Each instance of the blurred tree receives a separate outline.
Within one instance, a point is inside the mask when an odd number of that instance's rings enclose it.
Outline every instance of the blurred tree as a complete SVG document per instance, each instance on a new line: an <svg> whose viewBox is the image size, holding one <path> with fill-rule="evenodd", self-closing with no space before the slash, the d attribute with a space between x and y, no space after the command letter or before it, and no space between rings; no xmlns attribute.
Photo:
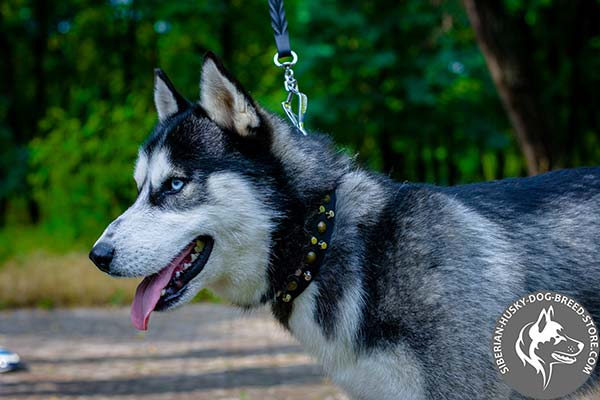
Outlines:
<svg viewBox="0 0 600 400"><path fill-rule="evenodd" d="M492 75L526 158L529 174L535 174L554 168L572 164L572 156L586 154L584 137L590 129L597 135L600 130L597 109L600 104L594 94L599 83L598 64L598 43L600 39L600 2L585 0L529 1L507 0L503 2L464 0L465 6ZM585 64L591 60L594 65Z"/></svg>

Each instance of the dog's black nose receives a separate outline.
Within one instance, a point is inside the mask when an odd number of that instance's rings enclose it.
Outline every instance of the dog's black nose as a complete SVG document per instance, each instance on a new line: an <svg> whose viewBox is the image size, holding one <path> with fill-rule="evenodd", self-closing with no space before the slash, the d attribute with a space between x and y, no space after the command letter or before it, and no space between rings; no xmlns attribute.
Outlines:
<svg viewBox="0 0 600 400"><path fill-rule="evenodd" d="M95 245L89 253L89 257L94 264L101 270L108 273L110 269L110 265L112 261L114 254L114 247L104 242L100 242Z"/></svg>

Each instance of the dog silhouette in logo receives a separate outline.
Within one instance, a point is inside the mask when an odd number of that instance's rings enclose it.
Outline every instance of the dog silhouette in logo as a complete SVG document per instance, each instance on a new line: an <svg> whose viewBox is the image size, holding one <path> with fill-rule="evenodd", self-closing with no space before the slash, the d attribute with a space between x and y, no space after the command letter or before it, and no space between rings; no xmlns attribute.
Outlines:
<svg viewBox="0 0 600 400"><path fill-rule="evenodd" d="M576 362L576 356L580 354L584 347L583 343L566 335L564 328L560 323L554 320L554 308L551 306L546 309L542 309L537 321L531 322L525 325L521 330L517 341L515 345L516 352L525 367L528 364L536 370L536 373L541 373L543 380L543 390L545 390L551 380L553 368L555 364L565 364L569 365Z"/></svg>

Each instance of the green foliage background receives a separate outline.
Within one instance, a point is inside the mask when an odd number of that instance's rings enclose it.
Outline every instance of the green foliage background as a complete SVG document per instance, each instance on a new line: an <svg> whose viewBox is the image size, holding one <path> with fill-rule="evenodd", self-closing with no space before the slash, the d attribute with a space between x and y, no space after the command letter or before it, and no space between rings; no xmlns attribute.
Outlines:
<svg viewBox="0 0 600 400"><path fill-rule="evenodd" d="M110 220L120 214L136 195L131 175L137 148L157 120L152 105L153 67L161 66L189 99L197 99L200 67L204 51L211 50L220 55L233 73L262 104L277 113L284 96L281 71L272 65L274 47L266 0L185 1L81 0L54 1L6 0L0 3L0 68L4 78L0 84L0 259L30 246L78 244L87 248ZM329 133L364 165L387 173L400 180L425 181L443 185L523 175L526 167L460 1L451 0L386 2L286 0L292 46L301 57L295 72L302 90L309 95L308 127ZM545 45L555 40L544 19L555 5L552 1L505 0L504 5L512 13L525 19ZM600 163L598 121L580 125L585 150L565 155L565 166ZM580 43L589 49L583 79L600 79L600 35ZM566 55L558 61L562 75L547 77L552 83L539 95L551 100L553 93L568 93L570 60ZM540 46L540 61L548 55Z"/></svg>

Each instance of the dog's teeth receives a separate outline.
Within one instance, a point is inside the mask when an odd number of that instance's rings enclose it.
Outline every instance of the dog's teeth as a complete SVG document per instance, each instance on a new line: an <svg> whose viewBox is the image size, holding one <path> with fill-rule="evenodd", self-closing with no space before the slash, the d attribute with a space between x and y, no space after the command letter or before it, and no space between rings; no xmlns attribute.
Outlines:
<svg viewBox="0 0 600 400"><path fill-rule="evenodd" d="M175 273L175 277L178 278L181 276L181 271L178 271Z"/></svg>
<svg viewBox="0 0 600 400"><path fill-rule="evenodd" d="M186 269L190 267L191 265L191 263L184 263L183 266L184 269Z"/></svg>
<svg viewBox="0 0 600 400"><path fill-rule="evenodd" d="M166 290L164 289L162 289L161 292L161 296L164 296L166 294Z"/></svg>
<svg viewBox="0 0 600 400"><path fill-rule="evenodd" d="M191 261L193 262L198 258L199 254L195 253L191 255Z"/></svg>
<svg viewBox="0 0 600 400"><path fill-rule="evenodd" d="M196 245L194 249L197 253L198 253L202 252L205 246L205 242L201 240L196 240Z"/></svg>

